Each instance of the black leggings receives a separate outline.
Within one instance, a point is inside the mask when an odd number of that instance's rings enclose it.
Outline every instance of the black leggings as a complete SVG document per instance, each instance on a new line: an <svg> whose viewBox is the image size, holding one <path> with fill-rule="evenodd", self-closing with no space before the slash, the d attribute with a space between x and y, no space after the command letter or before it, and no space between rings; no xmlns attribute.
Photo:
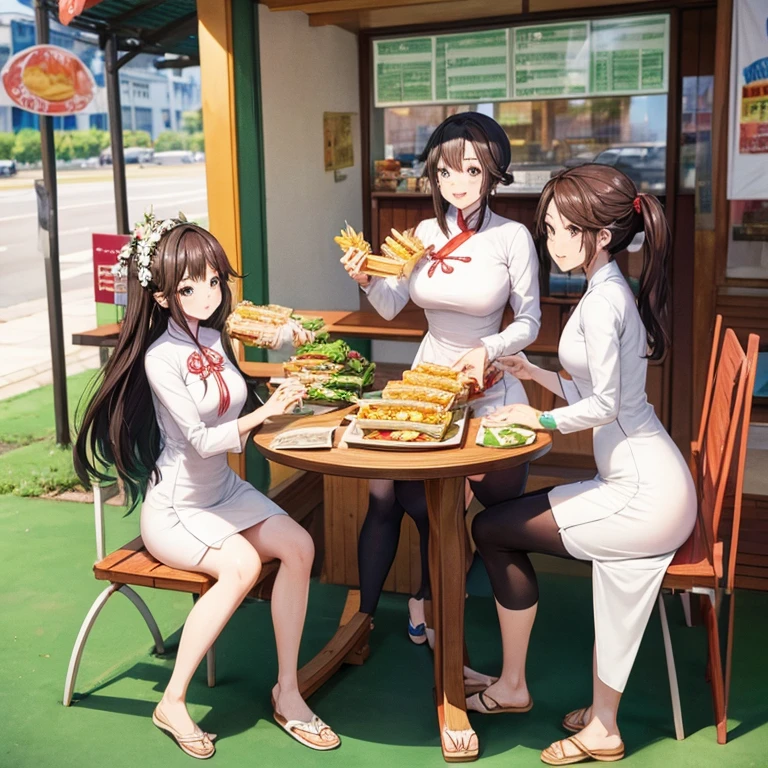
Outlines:
<svg viewBox="0 0 768 768"><path fill-rule="evenodd" d="M538 491L488 508L475 517L472 528L473 538L486 567L496 599L504 608L512 610L524 610L538 603L538 586L535 572L527 553L534 552L572 559L562 541L557 524L552 513L548 495L551 488Z"/></svg>
<svg viewBox="0 0 768 768"><path fill-rule="evenodd" d="M371 492L369 496L369 508L358 540L358 561L361 596L360 610L365 613L374 614L385 582L395 557L399 540L402 517L405 512L415 521L419 535L421 562L421 585L415 596L420 599L429 597L429 580L428 557L429 525L425 489L422 481L396 481L377 493ZM479 502L487 507L520 495L524 491L528 473L528 464L511 471L490 473L486 474L481 482L470 480L471 487Z"/></svg>

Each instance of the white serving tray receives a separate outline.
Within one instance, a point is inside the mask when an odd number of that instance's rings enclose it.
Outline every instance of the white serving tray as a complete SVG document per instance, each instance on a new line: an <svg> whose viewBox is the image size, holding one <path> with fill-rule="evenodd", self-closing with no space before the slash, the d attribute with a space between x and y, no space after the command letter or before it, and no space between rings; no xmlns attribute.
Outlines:
<svg viewBox="0 0 768 768"><path fill-rule="evenodd" d="M351 422L342 436L342 441L350 447L380 450L398 450L415 451L436 450L448 448L456 448L461 446L469 419L468 414L468 408L464 407L462 411L456 412L454 419L447 431L447 438L439 442L405 442L365 439L363 431L359 426L354 416L349 417Z"/></svg>

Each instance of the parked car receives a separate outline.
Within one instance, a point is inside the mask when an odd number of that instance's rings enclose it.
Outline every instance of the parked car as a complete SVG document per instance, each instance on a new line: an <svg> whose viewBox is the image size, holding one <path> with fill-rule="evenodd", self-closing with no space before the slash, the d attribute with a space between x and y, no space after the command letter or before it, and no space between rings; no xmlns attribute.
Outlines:
<svg viewBox="0 0 768 768"><path fill-rule="evenodd" d="M0 176L12 176L17 173L17 169L16 164L14 160L0 160Z"/></svg>
<svg viewBox="0 0 768 768"><path fill-rule="evenodd" d="M665 191L666 177L666 143L640 143L628 145L619 145L605 149L592 158L582 155L570 158L563 164L567 168L579 166L590 162L612 166L629 176L641 191L658 193Z"/></svg>
<svg viewBox="0 0 768 768"><path fill-rule="evenodd" d="M140 147L128 147L124 149L124 158L126 164L148 164L153 162L154 150L150 148ZM101 152L99 159L100 165L112 165L112 159L111 146Z"/></svg>
<svg viewBox="0 0 768 768"><path fill-rule="evenodd" d="M194 163L194 153L187 150L170 150L168 151L158 152L154 153L153 161L157 164L164 165L170 165L184 163Z"/></svg>

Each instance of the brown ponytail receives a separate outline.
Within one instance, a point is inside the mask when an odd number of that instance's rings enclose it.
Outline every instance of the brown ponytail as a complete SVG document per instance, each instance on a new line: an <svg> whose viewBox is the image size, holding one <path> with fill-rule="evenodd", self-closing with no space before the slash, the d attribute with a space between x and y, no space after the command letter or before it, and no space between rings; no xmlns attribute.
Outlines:
<svg viewBox="0 0 768 768"><path fill-rule="evenodd" d="M650 360L658 360L664 357L670 341L666 327L668 294L668 262L671 245L671 237L669 227L661 203L655 196L640 194L639 199L643 222L644 240L642 248L643 262L637 303L639 312L647 333Z"/></svg>

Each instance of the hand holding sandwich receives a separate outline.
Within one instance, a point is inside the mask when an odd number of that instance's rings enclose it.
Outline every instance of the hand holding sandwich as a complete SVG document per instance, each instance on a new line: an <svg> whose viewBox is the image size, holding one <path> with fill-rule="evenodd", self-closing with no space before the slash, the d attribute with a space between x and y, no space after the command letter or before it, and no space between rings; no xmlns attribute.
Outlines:
<svg viewBox="0 0 768 768"><path fill-rule="evenodd" d="M371 281L371 277L361 271L366 261L368 254L354 248L348 248L340 260L345 269L351 278L363 288L367 287Z"/></svg>

